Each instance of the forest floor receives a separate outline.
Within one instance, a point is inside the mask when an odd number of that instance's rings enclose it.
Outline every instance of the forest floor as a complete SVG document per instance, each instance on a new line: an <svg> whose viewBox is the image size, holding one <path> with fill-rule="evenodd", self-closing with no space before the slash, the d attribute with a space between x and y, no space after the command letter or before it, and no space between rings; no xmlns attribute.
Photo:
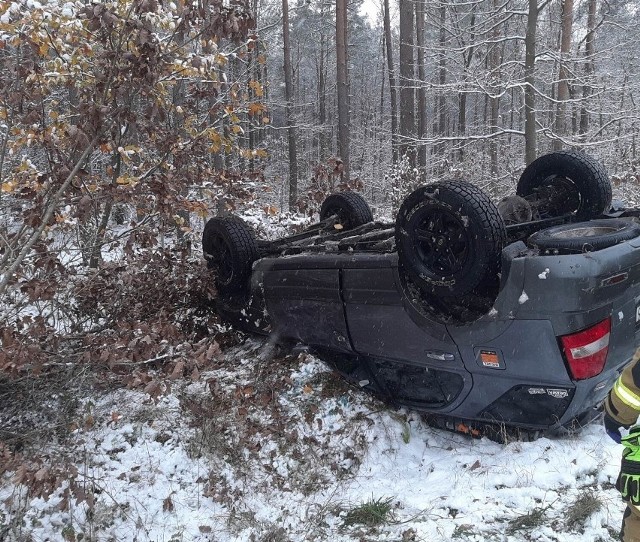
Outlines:
<svg viewBox="0 0 640 542"><path fill-rule="evenodd" d="M86 369L62 371L57 379L21 380L0 390L0 419L7 435L13 430L19 441L0 449L0 461L11 459L17 467L6 470L0 479L0 541L232 541L275 542L311 540L354 541L615 541L624 507L614 487L621 449L609 439L597 422L574 435L500 444L431 428L414 412L394 409L347 384L315 356L284 354L267 341L241 339L226 347L211 365L189 379L176 379L168 392L153 399L146 392L109 386Z"/></svg>

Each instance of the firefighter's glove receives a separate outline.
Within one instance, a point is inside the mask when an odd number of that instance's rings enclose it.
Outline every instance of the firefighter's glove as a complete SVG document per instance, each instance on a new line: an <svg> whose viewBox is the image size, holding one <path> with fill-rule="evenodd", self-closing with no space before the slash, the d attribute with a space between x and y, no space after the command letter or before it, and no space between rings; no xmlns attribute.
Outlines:
<svg viewBox="0 0 640 542"><path fill-rule="evenodd" d="M621 442L624 447L621 464L621 470L618 479L616 483L616 487L620 492L624 500L636 506L640 505L640 427L633 427L627 436L622 437Z"/></svg>

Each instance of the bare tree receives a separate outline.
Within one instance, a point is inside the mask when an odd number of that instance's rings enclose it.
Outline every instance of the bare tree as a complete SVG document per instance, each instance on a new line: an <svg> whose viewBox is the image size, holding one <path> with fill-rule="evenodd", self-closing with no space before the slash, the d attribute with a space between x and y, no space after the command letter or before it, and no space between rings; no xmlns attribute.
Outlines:
<svg viewBox="0 0 640 542"><path fill-rule="evenodd" d="M569 96L569 86L568 81L569 77L568 60L571 50L571 36L573 21L573 0L563 0L562 5L561 28L561 39L557 96L557 106L555 124L555 132L558 138L554 139L553 144L554 151L562 149L562 140L559 138L567 134L566 109Z"/></svg>
<svg viewBox="0 0 640 542"><path fill-rule="evenodd" d="M288 202L290 211L295 207L298 197L298 173L295 130L293 114L293 77L291 60L289 17L288 0L282 0L283 18L283 40L284 62L286 113L286 117L288 137L289 177L289 197Z"/></svg>
<svg viewBox="0 0 640 542"><path fill-rule="evenodd" d="M594 62L595 52L595 37L596 15L597 4L596 0L589 0L588 6L587 33L585 44L585 65L584 69L585 75L585 82L582 88L582 104L580 114L580 119L579 134L586 134L589 128L589 121L588 102L591 91L591 79L595 70Z"/></svg>
<svg viewBox="0 0 640 542"><path fill-rule="evenodd" d="M454 24L457 39L462 55L462 62L463 74L461 83L462 87L458 93L458 120L457 135L462 140L466 134L467 126L467 100L468 92L467 87L470 82L470 78L469 69L474 58L476 33L476 13L477 5L475 2L471 7L470 20L468 29L460 27L458 15L454 20ZM458 149L458 158L461 162L464 157L463 144L461 143Z"/></svg>
<svg viewBox="0 0 640 542"><path fill-rule="evenodd" d="M415 72L414 55L414 12L412 0L400 0L400 76L399 81L400 85L400 156L407 155L413 162L413 144L415 140L415 121L414 76Z"/></svg>
<svg viewBox="0 0 640 542"><path fill-rule="evenodd" d="M394 163L398 158L398 122L397 113L398 109L397 104L397 85L395 75L393 59L393 52L391 30L389 6L389 0L384 0L384 38L386 49L386 54L388 74L390 87L391 126L392 156Z"/></svg>
<svg viewBox="0 0 640 542"><path fill-rule="evenodd" d="M347 28L348 24L347 15L347 0L337 0L336 7L336 41L337 89L338 111L338 150L343 166L342 176L345 181L349 181L349 151L350 137L349 133L350 123L349 98L349 90L347 60L348 56L347 49Z"/></svg>
<svg viewBox="0 0 640 542"><path fill-rule="evenodd" d="M525 67L524 71L525 95L524 99L525 103L525 161L527 165L536 159L537 140L537 136L535 106L536 101L535 74L536 38L537 31L538 17L541 9L538 5L538 0L528 0L528 13L526 26L525 43Z"/></svg>
<svg viewBox="0 0 640 542"><path fill-rule="evenodd" d="M501 69L502 60L500 49L500 38L501 25L495 23L491 33L492 43L489 54L489 77L490 83L489 87L491 94L489 97L489 128L492 134L496 134L498 131L500 99ZM498 140L495 136L490 138L489 143L490 166L491 172L495 178L498 174ZM498 0L492 0L493 13L500 13Z"/></svg>
<svg viewBox="0 0 640 542"><path fill-rule="evenodd" d="M427 131L426 104L426 95L425 86L426 82L425 63L425 0L417 0L415 5L416 17L416 35L417 63L418 81L419 85L417 91L417 134L419 141L417 151L417 163L422 167L426 166L426 146L423 141Z"/></svg>
<svg viewBox="0 0 640 542"><path fill-rule="evenodd" d="M446 7L444 3L441 3L438 9L439 19L439 25L437 57L437 79L439 87L436 95L435 108L434 132L441 136L445 136L446 122L446 108L445 91L444 87L446 83L446 38L447 34L445 25L446 21ZM436 154L442 156L444 153L444 144L440 142L433 147Z"/></svg>

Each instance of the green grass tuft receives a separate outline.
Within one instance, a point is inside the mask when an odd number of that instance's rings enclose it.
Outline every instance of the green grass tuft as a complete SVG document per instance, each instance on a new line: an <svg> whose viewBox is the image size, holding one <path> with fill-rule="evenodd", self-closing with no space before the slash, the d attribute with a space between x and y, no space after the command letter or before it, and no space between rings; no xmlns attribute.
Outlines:
<svg viewBox="0 0 640 542"><path fill-rule="evenodd" d="M370 500L355 507L348 511L344 520L344 525L347 526L359 525L372 526L387 524L395 521L392 503L393 497L385 498L381 497L377 499L372 498Z"/></svg>

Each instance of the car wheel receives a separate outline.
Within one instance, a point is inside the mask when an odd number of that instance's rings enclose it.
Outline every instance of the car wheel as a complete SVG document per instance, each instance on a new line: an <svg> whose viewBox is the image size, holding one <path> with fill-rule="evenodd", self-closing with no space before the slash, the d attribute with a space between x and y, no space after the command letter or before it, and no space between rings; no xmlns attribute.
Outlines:
<svg viewBox="0 0 640 542"><path fill-rule="evenodd" d="M321 207L320 214L320 220L323 221L335 215L339 221L336 223L341 225L343 230L349 230L373 221L373 217L371 209L362 196L354 192L343 192L330 195L325 199Z"/></svg>
<svg viewBox="0 0 640 542"><path fill-rule="evenodd" d="M245 293L251 273L253 262L258 259L258 249L251 231L247 225L236 217L211 218L205 225L202 240L203 252L209 266L217 271L216 286L221 294L228 295Z"/></svg>
<svg viewBox="0 0 640 542"><path fill-rule="evenodd" d="M566 150L541 156L526 167L519 180L517 187L517 195L526 199L537 212L538 219L562 216L568 214L574 214L578 220L588 220L599 216L610 208L612 197L612 189L607 172L603 165L592 157L580 151Z"/></svg>
<svg viewBox="0 0 640 542"><path fill-rule="evenodd" d="M640 225L634 222L620 219L602 219L574 224L568 224L551 227L535 233L528 238L528 245L539 249L545 254L568 253L580 253L600 250L634 238L640 236Z"/></svg>
<svg viewBox="0 0 640 542"><path fill-rule="evenodd" d="M404 199L397 216L395 234L400 266L424 293L442 296L457 296L469 293L487 281L494 281L499 270L500 254L506 243L506 228L497 208L483 191L471 184L461 181L445 181L419 188Z"/></svg>

